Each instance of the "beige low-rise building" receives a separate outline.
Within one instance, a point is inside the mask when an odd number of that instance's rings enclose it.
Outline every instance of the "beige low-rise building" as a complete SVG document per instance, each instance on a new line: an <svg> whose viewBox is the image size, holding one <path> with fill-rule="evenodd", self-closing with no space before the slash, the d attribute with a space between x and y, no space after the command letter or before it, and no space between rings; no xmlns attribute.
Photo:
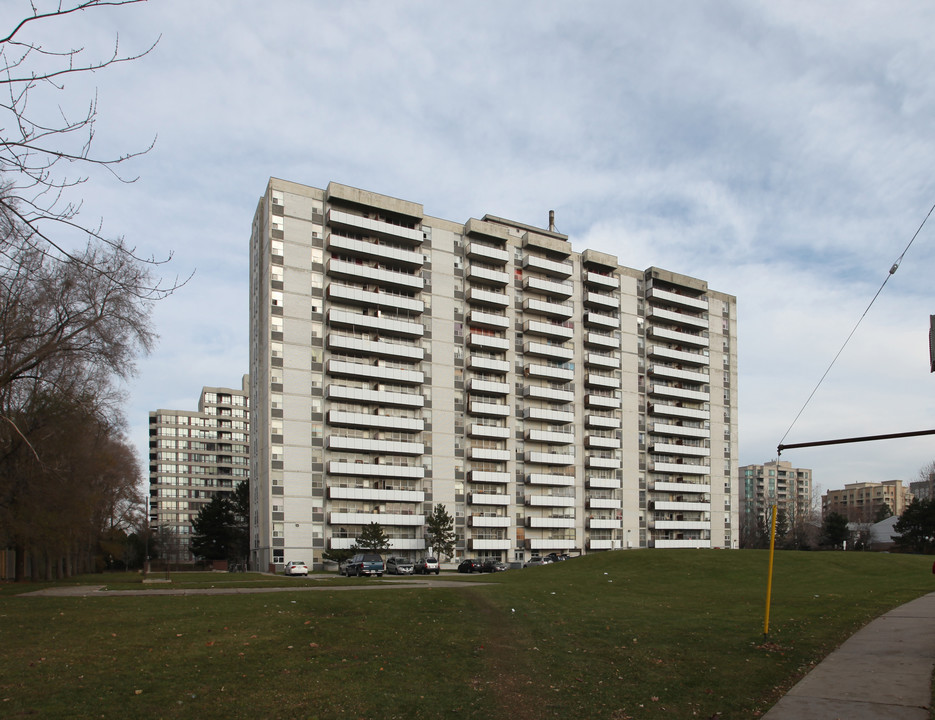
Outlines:
<svg viewBox="0 0 935 720"><path fill-rule="evenodd" d="M843 489L827 491L822 499L822 515L826 516L833 512L846 516L849 522L868 523L874 522L885 504L894 515L901 515L911 499L911 495L901 479L879 482L861 482L846 484Z"/></svg>

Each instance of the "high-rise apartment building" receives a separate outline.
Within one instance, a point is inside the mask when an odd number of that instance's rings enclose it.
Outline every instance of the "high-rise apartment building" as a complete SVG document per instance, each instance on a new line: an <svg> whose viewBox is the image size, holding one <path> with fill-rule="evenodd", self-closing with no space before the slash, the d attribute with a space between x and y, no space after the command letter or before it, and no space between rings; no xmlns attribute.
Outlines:
<svg viewBox="0 0 935 720"><path fill-rule="evenodd" d="M391 539L393 554L418 556L428 548L425 518L441 502L456 520L457 555L520 560L537 553L594 551L630 547L737 547L736 298L710 289L705 281L655 268L641 271L622 266L616 256L592 250L574 251L566 235L491 216L459 222L426 216L421 205L331 182L324 190L272 178L256 210L251 237L250 324L252 502L251 539L254 565L265 569L295 558L321 565L323 550L351 548L363 525L378 521Z"/></svg>
<svg viewBox="0 0 935 720"><path fill-rule="evenodd" d="M823 516L833 512L843 515L851 522L866 523L873 522L885 504L894 515L901 515L912 498L908 490L901 480L890 480L881 482L862 482L846 484L843 489L828 491L822 498L822 510Z"/></svg>
<svg viewBox="0 0 935 720"><path fill-rule="evenodd" d="M812 512L812 470L805 468L793 468L790 462L777 460L760 465L756 464L739 467L739 487L741 495L741 507L742 521L748 528L754 528L758 520L764 523L768 521L770 510L773 505L785 512L785 516L790 522L809 519Z"/></svg>
<svg viewBox="0 0 935 720"><path fill-rule="evenodd" d="M241 482L249 478L249 376L244 375L241 389L214 387L203 387L196 411L160 410L149 413L150 453L150 527L161 535L162 541L171 544L169 551L174 561L190 563L193 559L189 550L192 522L200 510L216 493L230 493Z"/></svg>

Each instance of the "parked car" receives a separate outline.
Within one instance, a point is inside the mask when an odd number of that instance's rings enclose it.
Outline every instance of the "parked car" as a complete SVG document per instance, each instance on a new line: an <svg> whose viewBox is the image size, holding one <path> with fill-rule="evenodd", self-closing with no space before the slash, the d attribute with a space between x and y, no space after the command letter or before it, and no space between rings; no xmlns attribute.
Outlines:
<svg viewBox="0 0 935 720"><path fill-rule="evenodd" d="M434 572L434 574L438 575L440 571L439 561L433 557L426 557L418 560L413 564L414 574L428 574Z"/></svg>
<svg viewBox="0 0 935 720"><path fill-rule="evenodd" d="M482 566L479 560L475 559L465 559L458 565L458 573L466 573L481 572L481 568Z"/></svg>
<svg viewBox="0 0 935 720"><path fill-rule="evenodd" d="M308 568L305 562L301 561L290 561L285 565L284 574L288 576L308 576Z"/></svg>
<svg viewBox="0 0 935 720"><path fill-rule="evenodd" d="M384 565L382 557L378 554L374 553L359 553L352 557L346 566L345 573L348 577L364 575L382 577L384 572Z"/></svg>
<svg viewBox="0 0 935 720"><path fill-rule="evenodd" d="M347 575L347 567L350 562L351 558L346 558L348 559L343 560L338 563L338 573L343 576Z"/></svg>
<svg viewBox="0 0 935 720"><path fill-rule="evenodd" d="M412 575L414 571L413 564L407 559L399 557L390 557L386 559L385 570L387 574L406 575Z"/></svg>
<svg viewBox="0 0 935 720"><path fill-rule="evenodd" d="M532 556L525 562L523 566L524 568L540 566L548 563L543 557L537 556Z"/></svg>
<svg viewBox="0 0 935 720"><path fill-rule="evenodd" d="M501 561L493 559L489 559L484 561L481 568L481 572L499 572L507 570L508 568L507 564Z"/></svg>
<svg viewBox="0 0 935 720"><path fill-rule="evenodd" d="M553 562L559 562L567 560L569 556L564 553L560 553L562 554L551 552L553 553L549 553L547 557Z"/></svg>

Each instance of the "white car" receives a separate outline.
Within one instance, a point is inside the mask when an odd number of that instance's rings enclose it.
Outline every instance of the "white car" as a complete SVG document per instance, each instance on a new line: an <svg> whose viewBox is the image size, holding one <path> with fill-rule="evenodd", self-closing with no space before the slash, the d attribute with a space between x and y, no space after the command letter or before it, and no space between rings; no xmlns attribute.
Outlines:
<svg viewBox="0 0 935 720"><path fill-rule="evenodd" d="M284 574L288 576L308 576L308 568L305 562L301 561L289 561L284 568Z"/></svg>

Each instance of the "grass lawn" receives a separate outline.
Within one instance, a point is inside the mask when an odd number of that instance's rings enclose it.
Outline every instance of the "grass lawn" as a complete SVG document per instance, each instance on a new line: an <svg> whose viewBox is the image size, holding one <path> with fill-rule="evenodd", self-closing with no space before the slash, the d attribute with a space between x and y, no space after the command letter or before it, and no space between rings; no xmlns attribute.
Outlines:
<svg viewBox="0 0 935 720"><path fill-rule="evenodd" d="M555 565L471 578L462 588L405 588L360 592L340 587L378 584L372 579L310 580L212 574L173 574L171 586L223 587L227 583L324 587L322 591L210 596L61 598L16 596L36 587L0 584L0 717L318 718L474 718L520 720L527 718L697 718L748 719L765 712L798 678L863 624L889 609L935 589L930 557L860 553L777 553L769 638L762 636L768 553L757 551L676 551L654 550L597 554ZM138 579L101 576L83 580L118 588L141 588Z"/></svg>

